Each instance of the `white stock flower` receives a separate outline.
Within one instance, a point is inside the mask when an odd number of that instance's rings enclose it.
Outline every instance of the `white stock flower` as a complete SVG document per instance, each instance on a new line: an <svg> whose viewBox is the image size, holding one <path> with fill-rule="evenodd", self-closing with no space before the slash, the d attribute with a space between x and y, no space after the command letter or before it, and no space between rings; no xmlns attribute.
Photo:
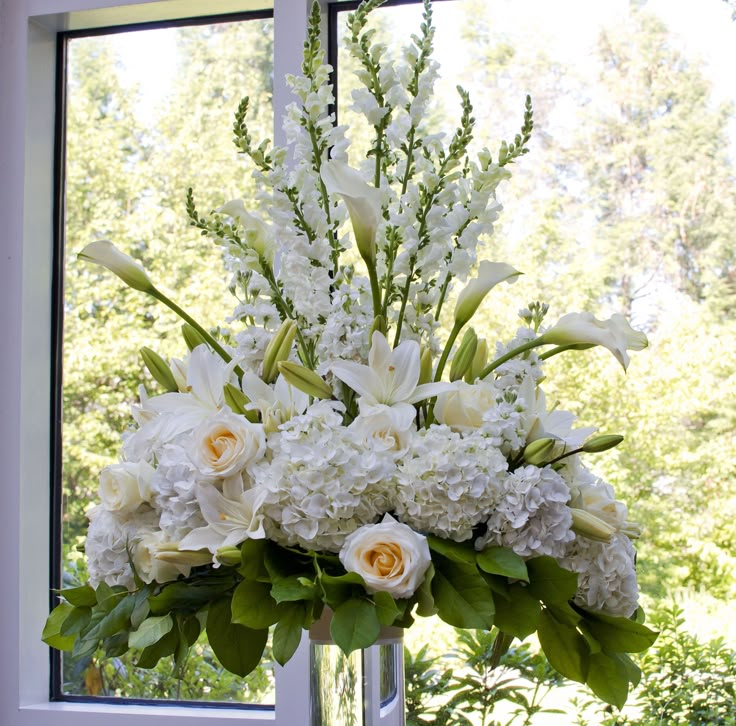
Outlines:
<svg viewBox="0 0 736 726"><path fill-rule="evenodd" d="M382 404L390 406L401 404L412 404L441 393L451 386L447 383L428 383L419 385L420 367L420 349L417 341L404 341L392 351L383 333L374 332L367 366L351 361L335 361L330 368L336 376L361 396L360 406Z"/></svg>
<svg viewBox="0 0 736 726"><path fill-rule="evenodd" d="M570 497L570 491L562 478L548 466L541 469L534 466L525 466L509 474L503 484L503 489L497 505L487 522L487 532L475 542L476 549L480 550L490 545L509 547L522 557L546 555L557 557L564 553L566 544L575 538L572 528L572 517L567 503Z"/></svg>
<svg viewBox="0 0 736 726"><path fill-rule="evenodd" d="M239 473L249 464L262 457L266 447L266 440L262 425L249 422L242 416L224 410L202 422L193 433L193 447L192 458L193 462L204 476L226 478Z"/></svg>
<svg viewBox="0 0 736 726"><path fill-rule="evenodd" d="M632 328L624 316L615 313L609 320L601 321L596 319L593 314L587 313L569 313L565 315L551 328L544 332L542 338L545 342L561 345L588 344L605 346L610 351L626 371L630 360L626 350L641 350L647 347L648 342L645 334Z"/></svg>
<svg viewBox="0 0 736 726"><path fill-rule="evenodd" d="M134 512L145 501L144 496L146 489L144 480L143 487L139 481L140 464L133 462L124 462L105 467L101 472L98 492L102 506L109 511L116 511L122 514ZM147 468L144 472L149 473Z"/></svg>
<svg viewBox="0 0 736 726"><path fill-rule="evenodd" d="M273 245L268 226L259 218L247 212L243 199L234 199L222 206L218 211L237 219L244 229L244 243L258 254L270 262L273 258Z"/></svg>
<svg viewBox="0 0 736 726"><path fill-rule="evenodd" d="M397 599L411 597L423 581L431 560L427 539L404 524L398 522L387 513L381 523L362 526L347 537L339 554L340 560L347 571L359 574L364 579L368 593L387 592Z"/></svg>

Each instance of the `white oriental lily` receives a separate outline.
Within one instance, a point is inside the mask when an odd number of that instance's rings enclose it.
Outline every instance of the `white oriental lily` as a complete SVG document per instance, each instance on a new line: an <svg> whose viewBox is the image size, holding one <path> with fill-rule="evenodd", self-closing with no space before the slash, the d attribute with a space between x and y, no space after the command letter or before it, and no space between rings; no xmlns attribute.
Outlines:
<svg viewBox="0 0 736 726"><path fill-rule="evenodd" d="M251 373L244 373L241 386L243 391L252 403L248 404L248 409L259 411L265 432L274 431L280 424L289 420L294 416L305 412L309 403L309 396L287 383L283 376L278 377L273 387L265 383L257 376Z"/></svg>
<svg viewBox="0 0 736 726"><path fill-rule="evenodd" d="M207 526L192 530L179 543L179 550L207 550L215 556L219 548L238 545L247 539L263 539L266 535L263 526L263 515L259 511L268 493L266 487L257 487L243 490L242 481L239 477L233 477L224 481L222 494L214 485L208 484L200 485L197 489L196 495L203 516L207 522Z"/></svg>
<svg viewBox="0 0 736 726"><path fill-rule="evenodd" d="M624 316L615 313L609 320L601 321L596 319L593 314L587 313L570 313L565 315L551 328L544 333L541 339L545 342L560 345L601 345L610 350L626 371L630 359L626 350L641 350L647 347L648 343L646 335L639 331L634 330Z"/></svg>
<svg viewBox="0 0 736 726"><path fill-rule="evenodd" d="M331 369L336 376L361 396L360 402L361 408L378 404L393 406L413 404L439 394L451 388L450 383L428 383L419 385L420 367L420 347L416 341L404 341L392 351L383 333L374 332L367 366L351 361L338 361L332 364Z"/></svg>

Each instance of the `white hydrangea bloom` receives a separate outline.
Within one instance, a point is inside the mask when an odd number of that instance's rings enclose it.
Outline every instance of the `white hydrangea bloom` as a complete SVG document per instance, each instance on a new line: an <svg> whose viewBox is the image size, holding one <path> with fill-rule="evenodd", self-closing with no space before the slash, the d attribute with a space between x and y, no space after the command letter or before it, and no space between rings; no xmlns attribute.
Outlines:
<svg viewBox="0 0 736 726"><path fill-rule="evenodd" d="M558 561L562 567L578 573L578 591L574 601L580 606L614 616L629 617L635 612L638 606L638 590L635 566L635 550L629 538L621 534L615 534L609 542L599 542L578 536L567 548L565 557Z"/></svg>
<svg viewBox="0 0 736 726"><path fill-rule="evenodd" d="M566 544L576 537L571 529L572 517L567 504L570 497L570 492L565 482L555 471L548 467L525 466L509 474L503 482L503 488L497 505L487 522L488 531L475 542L476 549L481 550L489 545L509 547L522 557L529 557L545 555L556 557L564 555Z"/></svg>
<svg viewBox="0 0 736 726"><path fill-rule="evenodd" d="M507 461L488 438L477 432L463 436L444 425L436 425L421 431L413 438L410 449L400 464L397 477L398 485L394 498L394 508L399 519L418 531L429 533L459 542L469 539L475 526L486 519L499 500L503 490L503 483L507 475Z"/></svg>
<svg viewBox="0 0 736 726"><path fill-rule="evenodd" d="M395 470L392 453L366 449L343 424L337 404L324 401L314 405L303 415L294 417L269 436L267 458L248 468L256 487L264 487L270 490L262 509L267 536L278 543L289 546L298 545L306 549L339 552L347 535L363 525L374 522L390 508L387 496Z"/></svg>

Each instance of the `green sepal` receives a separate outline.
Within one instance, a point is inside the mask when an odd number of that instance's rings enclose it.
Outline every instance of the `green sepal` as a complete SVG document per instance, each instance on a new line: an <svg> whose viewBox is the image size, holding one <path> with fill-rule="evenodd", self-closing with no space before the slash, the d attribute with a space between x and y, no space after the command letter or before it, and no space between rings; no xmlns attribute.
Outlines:
<svg viewBox="0 0 736 726"><path fill-rule="evenodd" d="M214 653L221 664L229 671L241 677L245 677L257 667L261 660L268 638L268 629L255 630L231 622L231 602L229 598L223 598L212 603L208 610L206 631L208 639Z"/></svg>
<svg viewBox="0 0 736 726"><path fill-rule="evenodd" d="M523 558L510 549L503 547L488 547L477 554L477 562L480 569L490 574L501 575L516 580L529 581L529 576L526 564Z"/></svg>
<svg viewBox="0 0 736 726"><path fill-rule="evenodd" d="M330 633L333 639L343 652L348 654L356 650L368 647L376 641L380 632L380 624L374 603L365 599L353 598L343 603L334 610L333 616L330 626Z"/></svg>
<svg viewBox="0 0 736 726"><path fill-rule="evenodd" d="M255 410L249 410L245 407L250 403L250 399L237 387L230 383L225 383L223 393L225 402L234 412L245 416L248 421L256 424L259 420L259 413Z"/></svg>

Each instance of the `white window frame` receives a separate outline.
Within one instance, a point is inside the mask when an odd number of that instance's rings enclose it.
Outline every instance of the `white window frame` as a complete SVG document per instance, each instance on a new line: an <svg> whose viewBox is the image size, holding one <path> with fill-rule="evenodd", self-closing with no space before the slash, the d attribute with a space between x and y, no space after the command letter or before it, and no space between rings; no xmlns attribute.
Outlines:
<svg viewBox="0 0 736 726"><path fill-rule="evenodd" d="M0 494L0 551L2 558L0 589L0 725L5 726L142 726L152 725L203 726L232 720L245 725L271 723L277 726L298 726L308 721L308 650L305 641L285 669L276 667L276 707L272 711L156 705L121 705L50 701L50 651L40 638L49 603L50 499L49 485L51 425L50 416L51 326L53 243L53 190L56 36L58 31L244 11L262 6L260 0L97 0L0 0L0 261ZM283 144L280 120L290 96L284 81L285 73L298 73L311 0L274 0L274 139Z"/></svg>

